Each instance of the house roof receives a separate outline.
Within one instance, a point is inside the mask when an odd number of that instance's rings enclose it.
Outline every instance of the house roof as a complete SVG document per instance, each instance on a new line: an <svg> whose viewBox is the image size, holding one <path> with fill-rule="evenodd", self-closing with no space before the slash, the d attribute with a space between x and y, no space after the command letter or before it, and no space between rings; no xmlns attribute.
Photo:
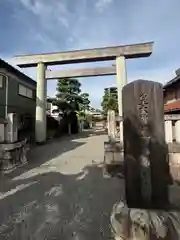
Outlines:
<svg viewBox="0 0 180 240"><path fill-rule="evenodd" d="M178 83L176 82L180 80L180 69L178 69L175 71L176 75L172 80L171 80L164 85L164 89L166 90L166 88L167 88L176 83Z"/></svg>
<svg viewBox="0 0 180 240"><path fill-rule="evenodd" d="M164 111L165 113L172 112L180 110L180 100L177 100L170 103L166 104L164 104Z"/></svg>
<svg viewBox="0 0 180 240"><path fill-rule="evenodd" d="M164 85L164 89L165 89L176 83L178 83L176 82L180 80L180 76L177 76L171 80Z"/></svg>
<svg viewBox="0 0 180 240"><path fill-rule="evenodd" d="M17 69L6 62L0 58L0 68L4 68L8 71L13 74L17 77L29 84L36 86L36 81L35 81L31 78L26 75Z"/></svg>
<svg viewBox="0 0 180 240"><path fill-rule="evenodd" d="M180 99L167 104L164 104L164 111L165 113L172 112L180 111ZM180 81L180 68L175 71L176 75L173 79L166 83L163 88L164 88L164 91L168 91L168 90L171 86L175 84L179 81Z"/></svg>

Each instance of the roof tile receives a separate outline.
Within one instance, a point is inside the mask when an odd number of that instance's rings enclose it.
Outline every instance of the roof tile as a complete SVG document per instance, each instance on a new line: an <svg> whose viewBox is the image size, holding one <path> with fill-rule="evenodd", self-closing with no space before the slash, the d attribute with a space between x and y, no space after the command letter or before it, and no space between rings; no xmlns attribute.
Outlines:
<svg viewBox="0 0 180 240"><path fill-rule="evenodd" d="M167 112L171 111L180 110L180 100L176 100L176 101L166 104L164 104L164 111Z"/></svg>

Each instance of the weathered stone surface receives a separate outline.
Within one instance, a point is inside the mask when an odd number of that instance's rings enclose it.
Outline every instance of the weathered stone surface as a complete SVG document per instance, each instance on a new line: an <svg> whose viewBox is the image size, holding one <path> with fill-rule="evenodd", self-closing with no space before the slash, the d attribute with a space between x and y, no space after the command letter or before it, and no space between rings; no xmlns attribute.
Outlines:
<svg viewBox="0 0 180 240"><path fill-rule="evenodd" d="M168 152L171 153L180 153L180 143L174 142L172 143L168 143Z"/></svg>
<svg viewBox="0 0 180 240"><path fill-rule="evenodd" d="M169 166L172 179L172 180L180 182L180 152L178 153L169 153Z"/></svg>
<svg viewBox="0 0 180 240"><path fill-rule="evenodd" d="M21 67L36 67L39 62L43 62L49 65L56 65L61 64L89 62L109 60L113 60L118 56L124 56L127 58L133 58L146 57L150 56L152 52L153 42L145 42L147 43L142 43L129 45L117 46L112 47L100 48L88 49L65 52L50 53L44 54L27 55L21 56L15 56L13 60L15 64Z"/></svg>
<svg viewBox="0 0 180 240"><path fill-rule="evenodd" d="M126 85L123 89L122 95L123 109L124 149L125 169L126 195L128 206L138 208L165 208L168 204L168 191L167 186L169 178L169 171L167 157L167 147L165 143L164 118L163 89L161 84L155 82L139 80Z"/></svg>
<svg viewBox="0 0 180 240"><path fill-rule="evenodd" d="M107 141L109 142L104 142L104 146L105 160L105 164L112 164L113 162L118 163L116 162L121 162L123 161L123 157L124 156L120 157L120 154L123 153L122 145L119 141L113 142L111 142Z"/></svg>
<svg viewBox="0 0 180 240"><path fill-rule="evenodd" d="M108 110L107 123L108 121L108 135L109 141L114 142L112 141L116 141L116 122L115 111L113 110Z"/></svg>
<svg viewBox="0 0 180 240"><path fill-rule="evenodd" d="M124 155L122 145L119 141L115 141L117 142L104 142L104 164L106 169L107 165L119 165L119 163L122 167L124 159Z"/></svg>
<svg viewBox="0 0 180 240"><path fill-rule="evenodd" d="M154 210L138 209L128 208L124 201L120 201L119 203L114 205L113 210L111 216L111 228L113 236L117 240L121 239L132 240L148 240L152 239L155 240L159 239L174 240L180 240L180 212L172 211L160 211Z"/></svg>
<svg viewBox="0 0 180 240"><path fill-rule="evenodd" d="M18 166L27 162L27 153L29 149L29 147L26 141L26 140L23 141L14 143L6 144L1 144L1 148L0 167L0 171L4 173L7 173L13 170Z"/></svg>
<svg viewBox="0 0 180 240"><path fill-rule="evenodd" d="M107 174L111 176L113 176L120 177L120 178L124 177L123 170L123 162L124 160L123 147L120 141L113 142L107 141L108 142L104 142L104 172L105 176Z"/></svg>

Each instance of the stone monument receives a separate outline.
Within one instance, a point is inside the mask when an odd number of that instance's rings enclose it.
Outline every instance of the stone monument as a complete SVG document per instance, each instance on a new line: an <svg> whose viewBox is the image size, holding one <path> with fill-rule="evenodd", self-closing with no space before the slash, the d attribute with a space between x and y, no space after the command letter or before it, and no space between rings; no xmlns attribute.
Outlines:
<svg viewBox="0 0 180 240"><path fill-rule="evenodd" d="M148 81L139 80L128 84L124 87L122 92L123 114L124 157L124 163L125 187L126 191L125 198L118 203L114 205L111 217L111 227L113 235L116 240L122 239L133 240L142 240L159 239L176 240L180 240L180 212L176 209L172 209L169 203L168 189L169 179L169 165L167 160L168 154L165 138L164 125L163 86L159 83Z"/></svg>
<svg viewBox="0 0 180 240"><path fill-rule="evenodd" d="M150 81L138 80L124 86L122 93L123 115L124 155L125 171L126 193L127 203L129 207L144 208L166 208L168 205L168 179L169 177L167 155L168 156L167 146L165 142L164 118L163 88L162 84Z"/></svg>

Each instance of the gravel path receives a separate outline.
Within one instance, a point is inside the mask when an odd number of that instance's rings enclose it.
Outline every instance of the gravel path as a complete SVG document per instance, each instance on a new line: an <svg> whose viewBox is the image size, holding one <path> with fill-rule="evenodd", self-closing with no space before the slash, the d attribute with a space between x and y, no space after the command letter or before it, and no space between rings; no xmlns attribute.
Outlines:
<svg viewBox="0 0 180 240"><path fill-rule="evenodd" d="M53 141L45 145L33 149L30 154L28 164L1 178L0 189L0 240L10 239L15 240L27 240L35 239L39 240L50 239L67 240L71 239L78 240L97 240L110 238L109 223L110 215L113 205L120 197L120 195L123 191L123 182L116 178L111 179L103 177L102 170L102 165L104 154L103 144L107 137L100 132L90 133L86 132L78 136L69 137L59 140Z"/></svg>

